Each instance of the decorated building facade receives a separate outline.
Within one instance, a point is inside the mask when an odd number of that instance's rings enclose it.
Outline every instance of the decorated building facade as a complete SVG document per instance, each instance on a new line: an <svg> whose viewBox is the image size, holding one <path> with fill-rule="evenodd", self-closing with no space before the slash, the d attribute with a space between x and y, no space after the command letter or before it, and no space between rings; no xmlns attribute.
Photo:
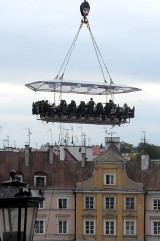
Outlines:
<svg viewBox="0 0 160 241"><path fill-rule="evenodd" d="M34 150L27 146L21 150L5 149L0 152L0 182L8 180L9 176L9 171L13 169L17 171L17 178L29 184L32 189L41 189L44 194L45 200L39 207L35 228L34 241L44 240L48 241L63 240L75 240L79 241L86 240L129 241L156 241L160 236L160 184L159 180L160 170L160 161L142 160L142 162L132 162L124 159L119 150L112 142L107 149L92 161L87 160L82 152L82 160L77 160L74 156L67 148L63 148L64 154L64 161L60 160L59 152L52 146L47 150L43 151L39 150Z"/></svg>

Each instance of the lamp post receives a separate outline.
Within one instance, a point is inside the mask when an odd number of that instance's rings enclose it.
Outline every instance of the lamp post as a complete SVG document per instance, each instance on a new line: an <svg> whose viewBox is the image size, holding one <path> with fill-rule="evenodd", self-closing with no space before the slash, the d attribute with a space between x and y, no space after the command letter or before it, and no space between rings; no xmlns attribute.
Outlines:
<svg viewBox="0 0 160 241"><path fill-rule="evenodd" d="M11 170L10 174L11 180L1 183L0 192L0 241L29 241L33 240L34 226L38 208L40 201L41 203L44 199L41 194L41 192L37 193L29 188L26 183L16 180L16 172Z"/></svg>

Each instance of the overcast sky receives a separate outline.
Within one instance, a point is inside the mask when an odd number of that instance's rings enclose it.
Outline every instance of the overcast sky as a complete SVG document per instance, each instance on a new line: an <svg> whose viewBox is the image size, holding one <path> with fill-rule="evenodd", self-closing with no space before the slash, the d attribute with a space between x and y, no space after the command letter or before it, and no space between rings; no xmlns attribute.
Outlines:
<svg viewBox="0 0 160 241"><path fill-rule="evenodd" d="M25 84L40 80L52 80L57 74L69 48L78 30L82 18L79 11L79 7L82 2L81 0L0 0L0 127L0 147L7 145L19 147L23 147L29 141L28 132L29 128L31 131L31 147L37 147L48 142L53 143L58 142L60 138L60 124L47 124L37 120L31 113L32 106L32 102L45 99L53 102L53 96L48 93L36 93L25 87ZM160 146L160 112L159 108L160 98L160 85L159 81L160 75L160 0L98 0L94 1L90 0L91 11L88 17L92 32L100 50L107 67L114 82L118 84L123 84L140 88L143 90L135 93L115 95L115 103L122 105L126 101L130 107L135 106L135 118L131 119L131 123L110 129L110 126L66 125L61 125L63 136L68 128L70 139L73 134L76 144L80 144L81 140L81 134L85 133L88 144L104 144L104 138L106 135L106 131L115 133L114 136L120 136L121 140L136 145L140 142L145 130L147 142ZM70 80L93 81L99 83L104 83L88 30L85 25L81 31L69 63L64 79ZM74 96L65 97L78 100L83 99L88 100L91 96L81 97ZM4 141L8 138L8 142Z"/></svg>

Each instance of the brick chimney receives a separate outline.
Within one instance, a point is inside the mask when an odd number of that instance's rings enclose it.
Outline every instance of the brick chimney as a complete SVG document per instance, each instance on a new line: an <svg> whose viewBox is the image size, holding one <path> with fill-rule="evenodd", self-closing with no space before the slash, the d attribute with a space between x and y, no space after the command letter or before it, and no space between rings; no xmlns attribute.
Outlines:
<svg viewBox="0 0 160 241"><path fill-rule="evenodd" d="M85 167L86 163L86 158L87 160L86 155L86 153L81 153L82 155L81 167Z"/></svg>
<svg viewBox="0 0 160 241"><path fill-rule="evenodd" d="M49 164L53 164L53 160L54 162L53 157L53 146L49 146Z"/></svg>
<svg viewBox="0 0 160 241"><path fill-rule="evenodd" d="M149 155L141 155L141 170L143 171L147 171L149 168Z"/></svg>
<svg viewBox="0 0 160 241"><path fill-rule="evenodd" d="M120 137L105 137L105 150L107 150L109 146L109 145L113 143L118 149L120 152Z"/></svg>
<svg viewBox="0 0 160 241"><path fill-rule="evenodd" d="M29 155L30 149L29 145L25 145L25 166L28 167L29 165Z"/></svg>

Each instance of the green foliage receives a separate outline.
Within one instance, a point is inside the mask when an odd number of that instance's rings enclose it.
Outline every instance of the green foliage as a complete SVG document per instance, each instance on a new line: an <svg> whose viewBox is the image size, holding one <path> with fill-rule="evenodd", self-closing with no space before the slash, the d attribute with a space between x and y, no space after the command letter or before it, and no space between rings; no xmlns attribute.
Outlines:
<svg viewBox="0 0 160 241"><path fill-rule="evenodd" d="M143 155L144 154L149 155L150 159L160 159L160 146L158 146L151 144L143 142L137 143L139 144L135 147L131 144L124 142L122 142L120 143L121 153L134 153L134 155L131 155L131 160L138 161L141 159L141 155Z"/></svg>
<svg viewBox="0 0 160 241"><path fill-rule="evenodd" d="M134 152L134 148L133 145L125 142L121 142L120 145L121 154L122 153L129 153Z"/></svg>

